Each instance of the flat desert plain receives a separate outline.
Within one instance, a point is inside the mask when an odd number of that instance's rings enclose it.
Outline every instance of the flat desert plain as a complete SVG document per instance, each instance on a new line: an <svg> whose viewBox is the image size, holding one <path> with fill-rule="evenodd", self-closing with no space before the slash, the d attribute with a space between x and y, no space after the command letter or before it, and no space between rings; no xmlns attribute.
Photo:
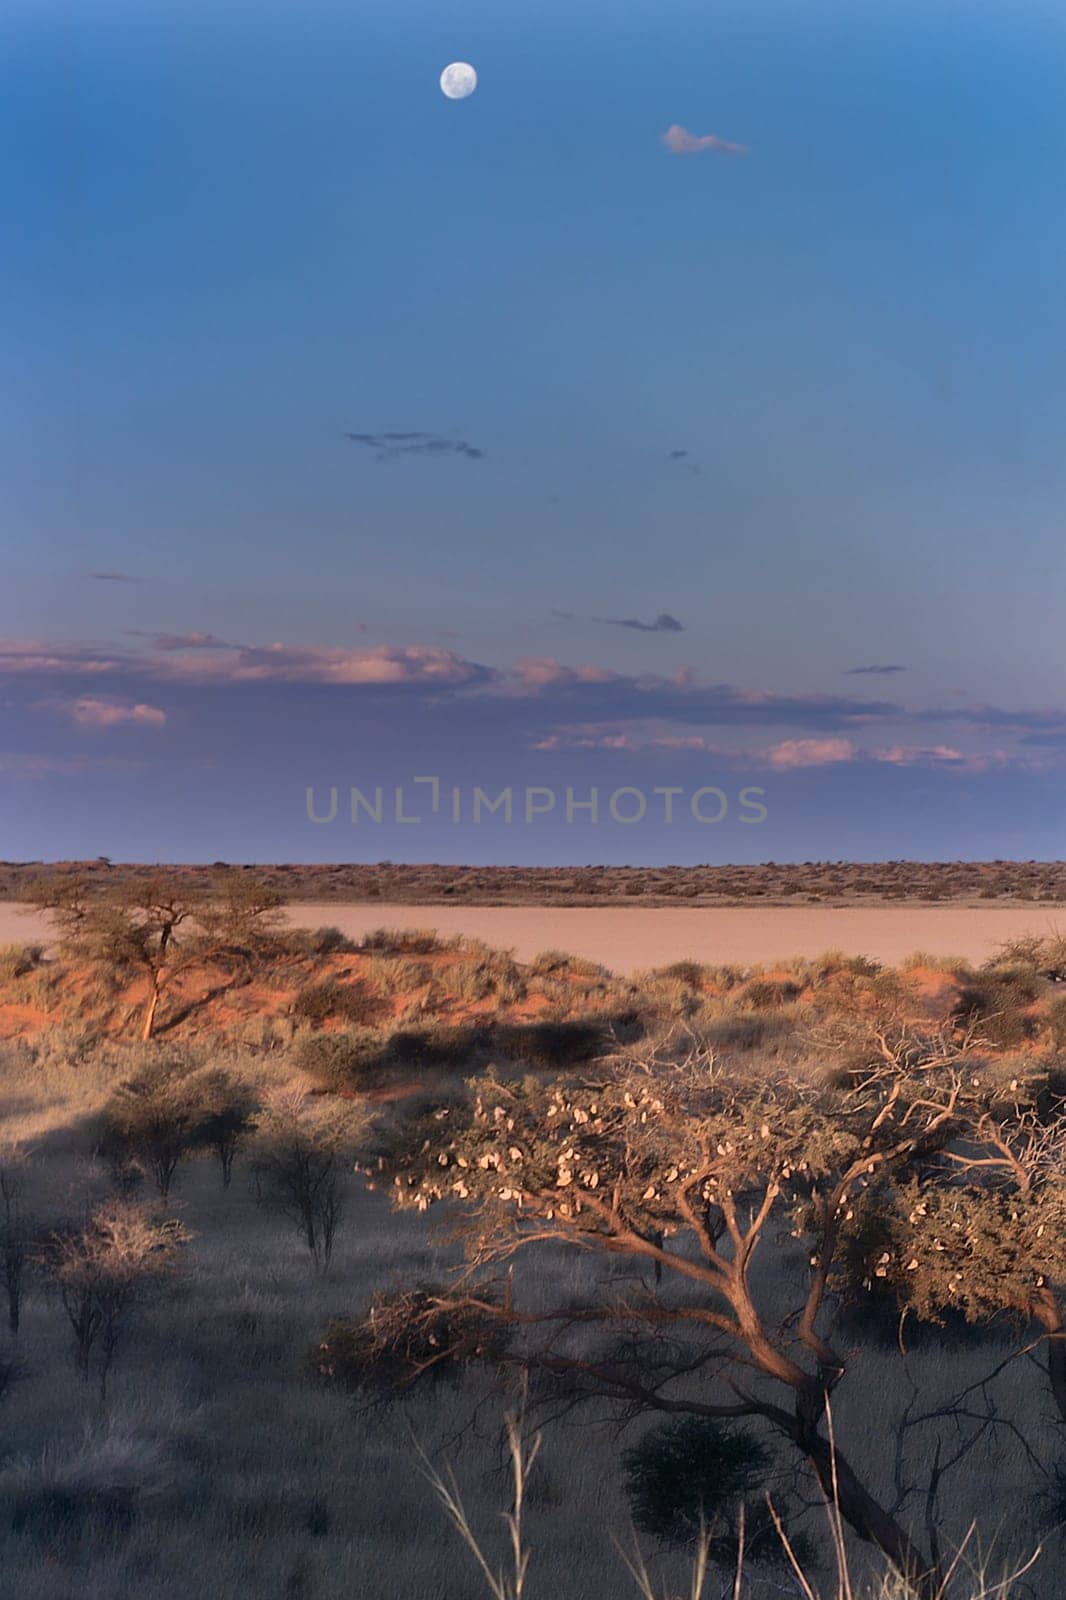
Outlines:
<svg viewBox="0 0 1066 1600"><path fill-rule="evenodd" d="M356 941L373 928L435 928L441 935L464 934L496 948L513 949L518 959L527 960L548 947L583 956L620 973L692 959L707 963L758 964L795 956L812 957L833 948L893 965L915 950L981 962L1003 942L1029 932L1045 936L1066 931L1066 910L1061 907L989 907L898 905L850 907L653 907L425 906L376 902L360 904L291 903L285 913L292 925L311 927L331 925ZM17 903L0 901L0 943L48 940L47 919Z"/></svg>

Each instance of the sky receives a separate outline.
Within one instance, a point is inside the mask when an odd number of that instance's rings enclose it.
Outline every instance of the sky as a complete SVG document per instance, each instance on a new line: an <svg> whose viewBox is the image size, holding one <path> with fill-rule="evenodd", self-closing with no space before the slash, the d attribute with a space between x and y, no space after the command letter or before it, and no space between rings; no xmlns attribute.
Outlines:
<svg viewBox="0 0 1066 1600"><path fill-rule="evenodd" d="M1066 634L1062 626L1066 445L1066 12L1052 3L744 0L513 0L303 0L8 0L0 26L0 468L4 562L0 610L0 854L9 859L661 862L1063 856ZM477 92L460 102L440 94L439 71L455 59L477 67Z"/></svg>

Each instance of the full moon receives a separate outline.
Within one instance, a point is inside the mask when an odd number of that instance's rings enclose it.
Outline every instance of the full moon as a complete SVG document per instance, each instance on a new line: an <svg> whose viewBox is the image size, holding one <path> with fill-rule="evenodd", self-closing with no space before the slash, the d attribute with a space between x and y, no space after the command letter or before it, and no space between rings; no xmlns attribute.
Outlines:
<svg viewBox="0 0 1066 1600"><path fill-rule="evenodd" d="M461 99L469 97L477 87L477 74L473 66L465 62L454 62L445 67L440 77L440 86L444 95L450 99Z"/></svg>

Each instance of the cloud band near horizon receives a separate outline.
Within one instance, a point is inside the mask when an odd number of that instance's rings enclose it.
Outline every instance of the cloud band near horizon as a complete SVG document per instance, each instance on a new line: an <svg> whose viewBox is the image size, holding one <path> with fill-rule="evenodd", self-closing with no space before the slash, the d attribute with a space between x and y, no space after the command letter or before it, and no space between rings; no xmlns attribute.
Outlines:
<svg viewBox="0 0 1066 1600"><path fill-rule="evenodd" d="M365 696L384 695L454 721L457 740L492 738L521 750L625 750L637 757L700 751L723 760L784 770L861 763L932 766L976 773L1013 764L1030 771L1066 760L1066 709L962 704L932 707L838 693L798 694L704 680L686 666L670 674L625 672L597 663L571 665L552 656L519 658L504 666L482 663L448 647L420 645L343 646L229 643L206 632L151 635L147 649L45 641L0 641L0 682L6 683L8 710L23 719L63 720L80 734L120 734L127 740L149 730L156 742L176 714L186 724L194 723L206 696L276 692L349 694L355 707ZM335 713L317 709L325 734Z"/></svg>

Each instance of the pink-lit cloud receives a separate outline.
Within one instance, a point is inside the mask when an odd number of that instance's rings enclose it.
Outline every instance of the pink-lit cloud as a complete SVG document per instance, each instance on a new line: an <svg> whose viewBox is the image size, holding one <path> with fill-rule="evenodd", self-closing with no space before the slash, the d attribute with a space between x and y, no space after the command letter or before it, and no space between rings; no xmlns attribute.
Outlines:
<svg viewBox="0 0 1066 1600"><path fill-rule="evenodd" d="M144 702L127 702L96 696L82 696L67 700L61 699L44 702L47 708L65 716L79 728L87 730L105 730L128 724L156 728L164 727L167 719L164 710Z"/></svg>
<svg viewBox="0 0 1066 1600"><path fill-rule="evenodd" d="M485 670L452 650L437 646L379 647L364 649L319 646L299 647L276 643L265 646L241 648L215 655L210 659L176 652L170 659L168 675L188 680L237 683L278 682L381 686L386 685L465 686L485 676Z"/></svg>
<svg viewBox="0 0 1066 1600"><path fill-rule="evenodd" d="M899 744L871 751L873 758L882 763L893 765L912 765L919 762L953 764L964 763L971 759L962 751L952 746L942 745L923 747L910 747Z"/></svg>
<svg viewBox="0 0 1066 1600"><path fill-rule="evenodd" d="M678 123L671 124L662 136L662 143L669 152L676 155L684 155L711 152L732 155L748 154L748 148L742 144L724 139L712 134L695 135Z"/></svg>
<svg viewBox="0 0 1066 1600"><path fill-rule="evenodd" d="M523 658L513 664L508 677L515 687L521 690L535 691L539 689L596 684L606 684L617 680L619 675L611 670L588 665L572 668L551 657Z"/></svg>
<svg viewBox="0 0 1066 1600"><path fill-rule="evenodd" d="M490 671L453 650L438 646L381 646L370 648L289 645L279 642L256 646L234 645L205 633L151 635L154 649L149 653L75 644L49 644L38 641L0 641L0 675L15 677L91 677L134 678L159 683L232 684L266 682L366 685L418 684L460 687L494 677Z"/></svg>
<svg viewBox="0 0 1066 1600"><path fill-rule="evenodd" d="M784 770L831 765L855 760L859 752L853 742L846 738L799 738L782 741L763 752L763 759L772 767Z"/></svg>
<svg viewBox="0 0 1066 1600"><path fill-rule="evenodd" d="M1007 766L1043 771L1066 760L1066 708L1010 709L981 704L915 705L898 700L836 693L784 693L763 687L708 681L687 665L668 674L624 672L593 661L572 666L554 656L523 657L509 664L487 665L446 644L237 644L205 631L163 633L136 629L123 644L0 640L0 680L17 702L20 683L31 689L25 707L57 712L82 729L164 725L162 689L180 696L184 719L193 727L200 702L192 697L214 688L252 691L277 685L326 686L358 693L393 691L454 708L454 714L506 733L515 723L507 702L521 700L528 709L518 736L526 747L703 753L719 762L781 772L857 764L981 771Z"/></svg>

